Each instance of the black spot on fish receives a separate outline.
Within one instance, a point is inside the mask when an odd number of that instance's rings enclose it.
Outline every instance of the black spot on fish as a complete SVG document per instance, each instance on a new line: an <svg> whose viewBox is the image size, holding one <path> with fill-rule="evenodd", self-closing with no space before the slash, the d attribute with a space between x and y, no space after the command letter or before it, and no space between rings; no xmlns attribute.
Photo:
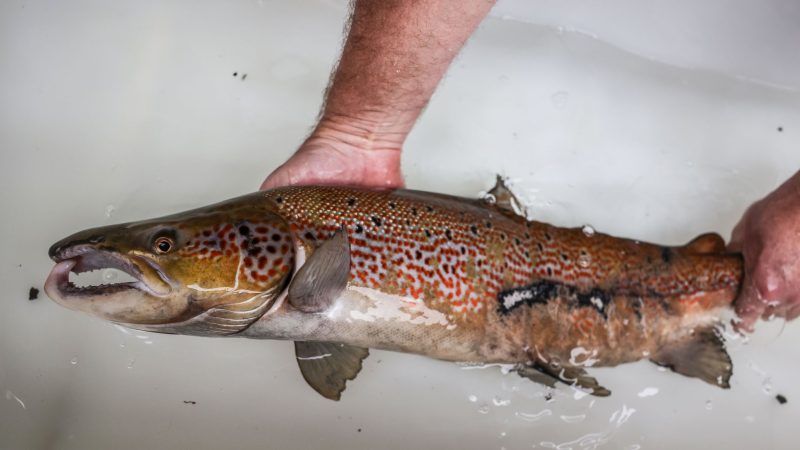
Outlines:
<svg viewBox="0 0 800 450"><path fill-rule="evenodd" d="M478 234L478 230L476 225L472 225L470 228L470 230L473 234L477 235Z"/></svg>
<svg viewBox="0 0 800 450"><path fill-rule="evenodd" d="M316 239L312 232L307 232L304 234L304 238L307 240L311 241L315 241Z"/></svg>
<svg viewBox="0 0 800 450"><path fill-rule="evenodd" d="M388 206L390 209L394 209L396 208L396 204L394 202L390 202L389 204L388 202Z"/></svg>
<svg viewBox="0 0 800 450"><path fill-rule="evenodd" d="M28 299L29 301L36 300L38 297L39 293L39 289L35 288L36 287L31 287L29 291L29 295Z"/></svg>
<svg viewBox="0 0 800 450"><path fill-rule="evenodd" d="M278 234L273 234L271 237L272 240L276 242L280 241L281 240L281 236Z"/></svg>
<svg viewBox="0 0 800 450"><path fill-rule="evenodd" d="M530 234L526 232L524 235L524 237L527 241L528 240L531 238Z"/></svg>
<svg viewBox="0 0 800 450"><path fill-rule="evenodd" d="M673 254L672 255L672 250L668 247L662 247L661 250L661 256L663 263L667 263L671 262Z"/></svg>
<svg viewBox="0 0 800 450"><path fill-rule="evenodd" d="M347 205L351 207L355 205L356 203L356 199L351 197L347 201Z"/></svg>
<svg viewBox="0 0 800 450"><path fill-rule="evenodd" d="M283 202L283 197L280 196L275 199L276 203L280 203L279 204Z"/></svg>
<svg viewBox="0 0 800 450"><path fill-rule="evenodd" d="M252 246L247 249L247 252L249 256L256 256L261 252L261 248L256 246Z"/></svg>
<svg viewBox="0 0 800 450"><path fill-rule="evenodd" d="M425 229L424 232L426 236L426 237L430 238L432 236L431 232L427 229Z"/></svg>
<svg viewBox="0 0 800 450"><path fill-rule="evenodd" d="M250 234L250 230L248 226L244 225L240 225L242 226L239 226L238 230L240 234L246 236Z"/></svg>
<svg viewBox="0 0 800 450"><path fill-rule="evenodd" d="M606 291L601 289L596 288L586 293L576 292L577 301L579 306L595 308L606 320L607 318L607 307L611 300L610 294Z"/></svg>
<svg viewBox="0 0 800 450"><path fill-rule="evenodd" d="M548 276L552 276L553 275L553 271L551 267L547 267L546 271L547 271Z"/></svg>
<svg viewBox="0 0 800 450"><path fill-rule="evenodd" d="M549 233L545 232L547 233L544 233L544 236L547 241L552 241L552 238Z"/></svg>
<svg viewBox="0 0 800 450"><path fill-rule="evenodd" d="M514 241L517 246L521 245L521 240L520 242L519 238L515 238Z"/></svg>
<svg viewBox="0 0 800 450"><path fill-rule="evenodd" d="M407 226L410 226L411 225L411 221L408 219L406 219L405 222Z"/></svg>
<svg viewBox="0 0 800 450"><path fill-rule="evenodd" d="M461 246L460 249L462 255L466 254L466 248L465 246Z"/></svg>
<svg viewBox="0 0 800 450"><path fill-rule="evenodd" d="M489 221L486 222L486 227L488 228L492 228L492 223Z"/></svg>
<svg viewBox="0 0 800 450"><path fill-rule="evenodd" d="M362 225L360 224L356 224L355 229L356 233L363 233L364 230Z"/></svg>
<svg viewBox="0 0 800 450"><path fill-rule="evenodd" d="M429 206L426 206L426 210L429 212L433 212L433 207Z"/></svg>
<svg viewBox="0 0 800 450"><path fill-rule="evenodd" d="M542 252L544 251L544 248L542 244L537 242L537 244L536 244L539 251Z"/></svg>
<svg viewBox="0 0 800 450"><path fill-rule="evenodd" d="M266 251L269 253L274 253L276 252L276 248L274 246L270 245L269 245L267 246L266 247Z"/></svg>
<svg viewBox="0 0 800 450"><path fill-rule="evenodd" d="M638 320L641 321L642 319L642 313L641 309L643 306L643 300L640 298L636 300L638 301L632 302L631 306L635 315L636 315Z"/></svg>
<svg viewBox="0 0 800 450"><path fill-rule="evenodd" d="M569 260L569 256L563 253L560 255L561 259L565 262L568 262Z"/></svg>
<svg viewBox="0 0 800 450"><path fill-rule="evenodd" d="M523 305L531 306L535 304L544 304L548 301L556 297L558 293L559 284L548 280L541 280L526 286L511 289L503 291L498 295L498 311L504 315Z"/></svg>
<svg viewBox="0 0 800 450"><path fill-rule="evenodd" d="M417 208L413 207L411 208L411 212L413 216L417 216L418 214Z"/></svg>
<svg viewBox="0 0 800 450"><path fill-rule="evenodd" d="M446 229L445 231L445 235L448 240L452 240L452 234L450 229Z"/></svg>
<svg viewBox="0 0 800 450"><path fill-rule="evenodd" d="M527 250L525 250L524 253L525 257L528 258L530 257L530 252Z"/></svg>
<svg viewBox="0 0 800 450"><path fill-rule="evenodd" d="M502 241L504 241L508 238L507 237L505 233L501 233L501 235L500 236Z"/></svg>
<svg viewBox="0 0 800 450"><path fill-rule="evenodd" d="M609 291L596 288L584 293L573 285L547 280L540 280L529 285L503 291L498 296L498 311L502 314L506 314L523 305L531 306L537 304L544 304L557 298L568 299L574 299L576 307L589 307L598 311L607 320L607 308L611 301L612 295Z"/></svg>
<svg viewBox="0 0 800 450"><path fill-rule="evenodd" d="M417 260L421 260L422 259L422 255L421 251L417 250L415 252L415 257Z"/></svg>
<svg viewBox="0 0 800 450"><path fill-rule="evenodd" d="M382 223L381 219L375 216L371 216L371 220L374 224L375 226L379 227L383 224Z"/></svg>

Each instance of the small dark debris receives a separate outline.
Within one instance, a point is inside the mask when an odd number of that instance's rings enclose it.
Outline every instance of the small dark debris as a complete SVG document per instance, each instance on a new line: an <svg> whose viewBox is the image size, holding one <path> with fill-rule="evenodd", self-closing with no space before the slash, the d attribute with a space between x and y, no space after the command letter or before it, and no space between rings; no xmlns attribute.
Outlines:
<svg viewBox="0 0 800 450"><path fill-rule="evenodd" d="M382 222L380 218L375 216L371 216L371 220L376 227L380 227L382 224Z"/></svg>
<svg viewBox="0 0 800 450"><path fill-rule="evenodd" d="M777 129L778 132L783 132L783 127L779 126Z"/></svg>
<svg viewBox="0 0 800 450"><path fill-rule="evenodd" d="M781 405L785 404L789 401L788 400L785 396L781 394L777 394L775 398Z"/></svg>
<svg viewBox="0 0 800 450"><path fill-rule="evenodd" d="M247 78L247 74L245 73L246 74L242 74L241 79L241 81L243 81Z"/></svg>
<svg viewBox="0 0 800 450"><path fill-rule="evenodd" d="M186 404L196 405L198 403L195 401L190 401L192 400L188 401L184 400L183 403Z"/></svg>
<svg viewBox="0 0 800 450"><path fill-rule="evenodd" d="M238 72L234 72L233 75L235 77L239 76L238 75Z"/></svg>
<svg viewBox="0 0 800 450"><path fill-rule="evenodd" d="M362 430L363 429L359 428L358 427L357 432L361 433L359 432L362 432Z"/></svg>
<svg viewBox="0 0 800 450"><path fill-rule="evenodd" d="M547 393L544 397L544 398L547 402L551 401L553 397L552 393Z"/></svg>
<svg viewBox="0 0 800 450"><path fill-rule="evenodd" d="M36 288L35 287L31 287L29 291L29 296L28 300L30 301L35 300L37 299L40 291Z"/></svg>

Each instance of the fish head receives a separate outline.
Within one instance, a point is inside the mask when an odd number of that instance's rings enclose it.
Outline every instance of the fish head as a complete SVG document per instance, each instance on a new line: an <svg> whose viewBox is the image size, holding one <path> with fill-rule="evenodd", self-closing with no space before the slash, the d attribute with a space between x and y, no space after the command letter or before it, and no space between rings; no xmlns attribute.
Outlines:
<svg viewBox="0 0 800 450"><path fill-rule="evenodd" d="M269 310L286 288L294 268L295 245L288 224L277 214L250 196L208 207L161 218L89 229L60 240L50 248L49 255L56 263L45 284L47 295L61 305L131 328L172 334L222 335L239 333ZM78 287L69 280L70 272L77 273L111 268L125 272L135 280L130 282Z"/></svg>

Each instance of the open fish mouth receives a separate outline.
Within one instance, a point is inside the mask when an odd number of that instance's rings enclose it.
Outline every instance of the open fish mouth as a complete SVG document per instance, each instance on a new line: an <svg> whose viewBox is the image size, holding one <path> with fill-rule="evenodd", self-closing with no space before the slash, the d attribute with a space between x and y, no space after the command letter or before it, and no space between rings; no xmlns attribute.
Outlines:
<svg viewBox="0 0 800 450"><path fill-rule="evenodd" d="M52 256L56 264L49 275L45 284L45 290L51 297L72 298L106 296L132 290L138 290L154 296L163 297L171 291L169 284L161 273L147 261L142 258L124 256L113 252L100 250L90 245L79 245L61 250ZM124 273L135 280L126 282L80 285L70 281L70 273L78 274L105 269L114 269ZM152 276L156 276L157 282L147 282ZM145 274L145 270L152 273Z"/></svg>

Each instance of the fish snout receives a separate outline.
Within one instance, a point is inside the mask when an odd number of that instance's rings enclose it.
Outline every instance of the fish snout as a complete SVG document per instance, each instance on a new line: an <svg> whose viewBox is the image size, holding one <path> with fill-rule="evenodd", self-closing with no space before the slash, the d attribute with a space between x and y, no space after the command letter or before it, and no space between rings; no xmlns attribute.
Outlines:
<svg viewBox="0 0 800 450"><path fill-rule="evenodd" d="M60 240L52 245L48 250L48 254L51 259L57 262L70 258L70 249L74 249L77 247L82 247L95 246L106 241L106 233L101 229L90 229L72 235Z"/></svg>

